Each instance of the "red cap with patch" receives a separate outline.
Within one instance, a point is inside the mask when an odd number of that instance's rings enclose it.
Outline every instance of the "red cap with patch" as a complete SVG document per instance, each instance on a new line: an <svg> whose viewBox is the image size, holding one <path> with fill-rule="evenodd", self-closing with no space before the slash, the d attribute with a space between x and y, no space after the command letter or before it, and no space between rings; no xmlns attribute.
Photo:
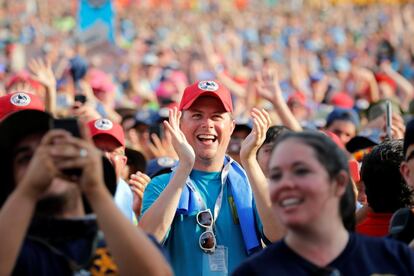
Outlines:
<svg viewBox="0 0 414 276"><path fill-rule="evenodd" d="M233 110L231 95L230 91L220 84L218 82L209 80L210 81L200 81L193 84L189 86L185 89L179 106L179 110L185 110L189 109L196 99L202 96L212 96L216 97L220 100L224 107L227 112L232 112Z"/></svg>
<svg viewBox="0 0 414 276"><path fill-rule="evenodd" d="M36 95L23 92L14 92L1 97L0 98L0 121L6 116L17 111L22 110L36 110L45 111L45 106L43 102L40 97Z"/></svg>
<svg viewBox="0 0 414 276"><path fill-rule="evenodd" d="M88 125L90 132L92 138L95 138L100 135L108 135L114 138L124 147L125 147L125 141L124 132L121 125L114 123L108 119L104 118L99 119L95 120L89 122Z"/></svg>

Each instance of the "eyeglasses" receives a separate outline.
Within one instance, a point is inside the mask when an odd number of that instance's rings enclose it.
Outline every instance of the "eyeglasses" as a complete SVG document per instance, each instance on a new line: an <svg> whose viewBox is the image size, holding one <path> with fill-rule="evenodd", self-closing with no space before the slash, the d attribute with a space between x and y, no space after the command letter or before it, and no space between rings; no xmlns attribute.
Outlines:
<svg viewBox="0 0 414 276"><path fill-rule="evenodd" d="M201 211L197 214L196 218L198 225L207 229L200 235L199 241L199 245L202 250L207 253L214 253L216 246L216 239L215 235L213 231L213 217L211 212L209 208L205 210Z"/></svg>

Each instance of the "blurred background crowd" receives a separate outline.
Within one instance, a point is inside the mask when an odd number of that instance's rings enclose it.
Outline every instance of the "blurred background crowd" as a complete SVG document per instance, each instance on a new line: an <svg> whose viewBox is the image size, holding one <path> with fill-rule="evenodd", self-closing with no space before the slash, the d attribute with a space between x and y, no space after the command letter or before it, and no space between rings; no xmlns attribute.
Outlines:
<svg viewBox="0 0 414 276"><path fill-rule="evenodd" d="M390 99L394 105L395 121L394 138L402 137L404 121L414 113L413 93L414 73L414 4L409 1L387 0L382 1L366 0L297 0L293 1L273 0L254 1L250 0L82 0L76 1L28 0L2 1L0 3L0 93L4 94L19 90L30 90L44 98L51 112L58 116L78 115L89 120L104 116L123 125L126 135L128 147L142 152L146 160L162 156L176 157L159 123L168 116L168 108L177 104L185 87L197 80L217 79L230 89L233 96L236 123L250 129L248 115L253 106L264 108L269 111L275 124L286 124L279 105L286 105L301 127L314 129L326 127L343 114L335 109L352 110L354 129L348 131L332 129L344 145L364 129L382 129L384 122L381 116L383 99ZM275 90L284 98L283 103L274 100Z"/></svg>

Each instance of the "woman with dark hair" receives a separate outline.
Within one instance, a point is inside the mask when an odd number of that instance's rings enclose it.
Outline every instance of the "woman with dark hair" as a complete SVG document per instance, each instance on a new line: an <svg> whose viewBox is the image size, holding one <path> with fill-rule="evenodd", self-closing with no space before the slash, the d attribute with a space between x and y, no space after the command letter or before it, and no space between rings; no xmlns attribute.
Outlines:
<svg viewBox="0 0 414 276"><path fill-rule="evenodd" d="M234 275L370 275L377 274L414 275L414 253L405 245L393 240L372 238L363 236L353 233L354 224L355 200L350 178L347 158L342 150L324 134L313 132L290 132L284 134L276 141L269 164L269 184L272 207L280 222L286 229L285 237L244 262L234 273Z"/></svg>

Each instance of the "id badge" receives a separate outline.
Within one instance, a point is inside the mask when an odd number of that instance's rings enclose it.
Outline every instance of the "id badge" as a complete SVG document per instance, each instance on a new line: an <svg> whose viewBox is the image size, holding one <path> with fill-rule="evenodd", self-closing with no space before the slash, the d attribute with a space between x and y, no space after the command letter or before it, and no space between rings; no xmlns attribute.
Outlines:
<svg viewBox="0 0 414 276"><path fill-rule="evenodd" d="M214 253L212 254L203 254L203 276L207 276L211 275L218 276L227 276L228 274L228 248L221 245L220 245L218 246L217 246Z"/></svg>

